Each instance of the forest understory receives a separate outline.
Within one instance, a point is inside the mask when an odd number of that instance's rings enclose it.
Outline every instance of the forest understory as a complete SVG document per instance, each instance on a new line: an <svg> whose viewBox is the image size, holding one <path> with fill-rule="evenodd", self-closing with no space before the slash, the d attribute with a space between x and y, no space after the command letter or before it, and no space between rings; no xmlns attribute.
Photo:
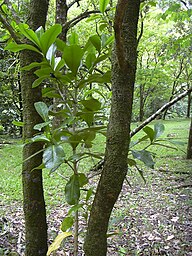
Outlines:
<svg viewBox="0 0 192 256"><path fill-rule="evenodd" d="M157 169L144 171L146 183L140 178L135 170L131 170L127 177L130 182L125 181L122 191L113 211L110 222L109 228L108 249L108 255L120 256L125 255L129 256L139 255L147 256L158 255L181 256L192 256L192 195L191 191L192 187L192 161L185 161L185 168L181 170L174 169L170 169L165 165ZM22 203L16 201L10 204L0 206L5 214L1 218L0 251L0 255L24 255L24 221L22 207ZM68 210L68 206L64 204L59 205L48 206L48 228L49 244L53 241L58 232L60 225ZM68 238L54 255L73 255L73 238ZM80 217L79 256L84 255L82 250L85 227L85 223ZM95 184L98 177L97 175L91 182ZM182 159L176 159L176 161L182 161Z"/></svg>

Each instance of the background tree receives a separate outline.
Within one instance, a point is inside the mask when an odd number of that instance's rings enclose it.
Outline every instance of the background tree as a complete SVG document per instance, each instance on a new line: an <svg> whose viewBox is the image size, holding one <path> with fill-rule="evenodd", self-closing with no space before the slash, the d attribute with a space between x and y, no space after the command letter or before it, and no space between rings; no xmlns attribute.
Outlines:
<svg viewBox="0 0 192 256"><path fill-rule="evenodd" d="M191 117L191 122L189 132L188 144L187 153L187 159L192 159L192 119Z"/></svg>

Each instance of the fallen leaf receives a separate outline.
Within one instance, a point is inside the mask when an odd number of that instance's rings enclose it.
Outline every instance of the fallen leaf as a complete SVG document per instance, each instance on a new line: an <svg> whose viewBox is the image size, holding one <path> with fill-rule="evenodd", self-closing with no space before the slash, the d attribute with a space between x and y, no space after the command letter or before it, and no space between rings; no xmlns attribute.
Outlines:
<svg viewBox="0 0 192 256"><path fill-rule="evenodd" d="M169 235L171 236L168 236L166 240L169 241L173 239L174 237L174 235Z"/></svg>

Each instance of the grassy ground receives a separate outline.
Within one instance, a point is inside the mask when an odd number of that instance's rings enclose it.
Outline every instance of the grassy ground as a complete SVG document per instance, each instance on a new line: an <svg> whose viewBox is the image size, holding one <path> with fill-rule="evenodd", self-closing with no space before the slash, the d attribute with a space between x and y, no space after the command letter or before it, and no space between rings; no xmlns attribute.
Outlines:
<svg viewBox="0 0 192 256"><path fill-rule="evenodd" d="M185 160L186 151L189 128L189 120L177 120L173 121L163 121L165 127L165 131L162 137L166 138L170 140L184 142L184 145L180 145L178 151L163 147L154 147L149 149L156 154L155 160L156 164L154 170L144 167L141 162L139 166L144 172L147 183L145 184L142 179L134 168L130 169L127 178L132 187L125 182L122 192L113 212L110 224L109 231L118 233L109 239L109 255L191 255L192 247L190 235L191 227L191 212L192 202L191 193L192 161ZM6 229L5 224L2 220L1 228L5 235L0 237L0 247L4 248L0 254L5 256L5 247L14 248L22 254L23 238L19 240L18 233L23 237L22 189L21 176L21 166L22 144L20 140L11 144L4 144L0 150L0 187L1 205L0 214L6 218L9 227ZM64 165L58 172L50 175L46 169L44 172L44 185L48 216L50 242L52 241L67 210L64 197L64 188L66 181L62 176L67 177L71 175L70 170ZM94 150L103 152L105 145L105 138L101 136L96 138ZM82 171L88 171L95 164L91 161L83 162L80 167ZM136 140L143 135L142 131L132 138ZM69 242L64 248L69 251L71 246ZM94 187L98 176L91 182ZM143 143L138 147L141 149L147 144ZM55 255L64 255L61 251ZM18 250L19 242L22 247ZM133 124L133 128L139 124ZM153 126L155 122L150 125Z"/></svg>

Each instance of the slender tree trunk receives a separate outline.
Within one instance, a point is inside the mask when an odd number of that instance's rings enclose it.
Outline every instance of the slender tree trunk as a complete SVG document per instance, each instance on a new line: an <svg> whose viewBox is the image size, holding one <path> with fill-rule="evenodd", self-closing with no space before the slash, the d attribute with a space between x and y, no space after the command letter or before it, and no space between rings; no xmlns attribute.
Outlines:
<svg viewBox="0 0 192 256"><path fill-rule="evenodd" d="M85 254L87 256L105 256L107 252L107 234L108 224L111 212L122 188L122 185L127 173L127 160L130 137L130 128L132 108L137 56L136 50L137 46L137 27L139 12L140 1L138 0L133 1L119 0L116 8L116 12L114 24L115 34L115 46L113 51L112 68L112 99L110 119L108 127L104 167L98 186L91 211L88 225L88 229L84 246Z"/></svg>
<svg viewBox="0 0 192 256"><path fill-rule="evenodd" d="M144 113L144 85L141 84L140 87L140 97L139 101L140 99L139 114L139 121L142 122L143 121Z"/></svg>
<svg viewBox="0 0 192 256"><path fill-rule="evenodd" d="M189 133L188 143L187 154L187 159L192 159L192 119L191 117L191 121Z"/></svg>
<svg viewBox="0 0 192 256"><path fill-rule="evenodd" d="M192 95L191 93L188 94L188 98L187 111L187 118L190 118L191 107Z"/></svg>
<svg viewBox="0 0 192 256"><path fill-rule="evenodd" d="M25 233L26 245L25 256L45 256L47 251L47 235L46 212L43 192L42 175L42 170L34 170L34 168L40 165L42 161L42 155L39 154L29 159L30 156L42 149L43 145L39 143L34 143L25 145L23 151L23 160L27 159L29 160L23 162L22 176L23 186L23 204L25 219ZM41 88L39 87L32 89L32 83L37 77L33 74L34 70L21 73L21 88L23 104L23 118L24 124L23 135L24 141L29 138L33 137L36 132L33 128L35 124L42 122L40 117L34 107L34 103L42 100L41 92ZM31 28L35 30L41 26L45 26L46 19L48 8L48 0L31 0L30 4L30 17L29 24ZM25 66L35 61L40 61L41 59L39 55L31 51L21 51L20 58L21 67Z"/></svg>

